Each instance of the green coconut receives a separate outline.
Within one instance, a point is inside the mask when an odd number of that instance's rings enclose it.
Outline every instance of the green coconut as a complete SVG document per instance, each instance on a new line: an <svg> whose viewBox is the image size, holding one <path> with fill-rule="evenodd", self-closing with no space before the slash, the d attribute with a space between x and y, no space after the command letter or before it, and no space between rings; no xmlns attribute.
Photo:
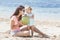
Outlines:
<svg viewBox="0 0 60 40"><path fill-rule="evenodd" d="M23 24L26 25L30 23L29 21L29 17L27 16L23 16L21 21L22 21Z"/></svg>

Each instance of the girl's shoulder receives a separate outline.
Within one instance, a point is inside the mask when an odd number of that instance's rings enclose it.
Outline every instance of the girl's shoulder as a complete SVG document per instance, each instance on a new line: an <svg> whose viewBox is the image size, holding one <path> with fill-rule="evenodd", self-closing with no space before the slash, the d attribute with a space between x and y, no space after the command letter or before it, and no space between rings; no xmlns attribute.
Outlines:
<svg viewBox="0 0 60 40"><path fill-rule="evenodd" d="M35 15L31 13L32 14L26 14L31 17L31 16Z"/></svg>

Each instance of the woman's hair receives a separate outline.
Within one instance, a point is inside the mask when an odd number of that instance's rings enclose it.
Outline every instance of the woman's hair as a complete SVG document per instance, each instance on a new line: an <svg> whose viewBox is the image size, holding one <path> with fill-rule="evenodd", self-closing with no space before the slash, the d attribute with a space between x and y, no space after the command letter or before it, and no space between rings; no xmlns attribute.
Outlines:
<svg viewBox="0 0 60 40"><path fill-rule="evenodd" d="M19 11L22 11L25 7L21 5L15 10L15 11L13 15L11 17L15 15L15 16L19 15ZM22 17L22 14L19 18L20 21Z"/></svg>

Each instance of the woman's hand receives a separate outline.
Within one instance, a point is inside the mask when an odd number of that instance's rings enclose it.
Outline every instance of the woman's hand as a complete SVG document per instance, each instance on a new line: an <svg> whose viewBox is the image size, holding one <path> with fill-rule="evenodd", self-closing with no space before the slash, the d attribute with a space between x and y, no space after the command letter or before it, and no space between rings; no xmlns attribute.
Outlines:
<svg viewBox="0 0 60 40"><path fill-rule="evenodd" d="M20 20L19 23L20 26L19 27L23 26L24 25Z"/></svg>

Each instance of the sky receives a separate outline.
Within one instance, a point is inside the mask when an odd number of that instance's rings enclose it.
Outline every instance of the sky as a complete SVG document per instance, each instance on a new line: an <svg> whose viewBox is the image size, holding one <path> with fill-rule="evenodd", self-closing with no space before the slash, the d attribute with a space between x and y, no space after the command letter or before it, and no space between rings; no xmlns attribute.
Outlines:
<svg viewBox="0 0 60 40"><path fill-rule="evenodd" d="M0 6L5 6L14 7L20 5L26 5L24 4L36 7L40 7L49 8L55 8L53 7L57 8L60 7L60 0L0 0Z"/></svg>

